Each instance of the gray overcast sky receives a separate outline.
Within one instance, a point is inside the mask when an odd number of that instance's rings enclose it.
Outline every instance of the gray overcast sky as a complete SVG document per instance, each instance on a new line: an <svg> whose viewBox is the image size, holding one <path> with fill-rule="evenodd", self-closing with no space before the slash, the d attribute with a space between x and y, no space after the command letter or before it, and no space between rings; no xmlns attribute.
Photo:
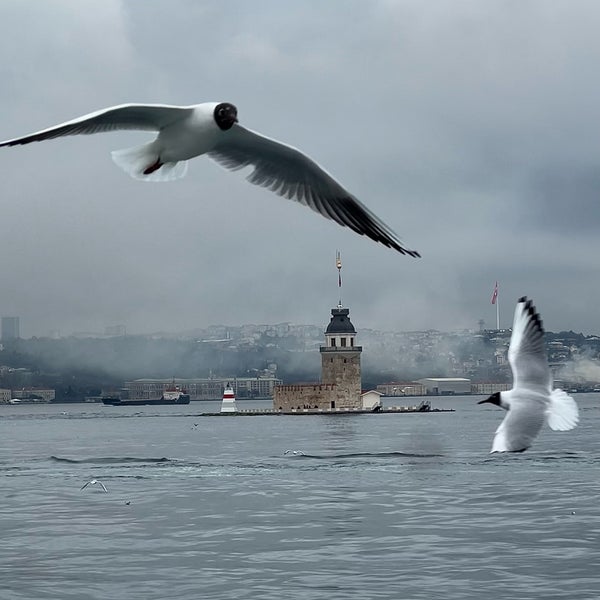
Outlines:
<svg viewBox="0 0 600 600"><path fill-rule="evenodd" d="M480 318L495 326L495 308L489 303L495 280L500 282L501 326L510 326L516 298L526 294L535 300L548 329L600 332L600 209L600 2L586 1L307 1L73 1L25 2L5 0L0 4L0 139L14 138L107 106L128 102L191 104L207 101L233 101L245 126L298 147L317 160L422 255L422 259L407 258L320 217L308 209L245 182L243 174L226 172L205 157L192 160L186 179L159 185L132 180L112 163L109 151L142 143L152 136L137 131L73 137L0 150L0 315L20 315L23 336L103 330L107 325L126 324L128 332L177 331L219 323L325 323L338 298L335 251L342 250L345 301L357 326L398 330L475 328Z"/></svg>

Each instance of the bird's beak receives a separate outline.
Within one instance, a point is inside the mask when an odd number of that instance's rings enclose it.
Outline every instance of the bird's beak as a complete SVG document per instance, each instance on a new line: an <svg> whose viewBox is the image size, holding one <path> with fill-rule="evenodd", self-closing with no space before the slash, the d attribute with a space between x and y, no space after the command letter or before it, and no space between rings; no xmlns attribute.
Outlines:
<svg viewBox="0 0 600 600"><path fill-rule="evenodd" d="M490 398L487 398L483 400L477 402L477 404L481 404L485 403L490 402Z"/></svg>

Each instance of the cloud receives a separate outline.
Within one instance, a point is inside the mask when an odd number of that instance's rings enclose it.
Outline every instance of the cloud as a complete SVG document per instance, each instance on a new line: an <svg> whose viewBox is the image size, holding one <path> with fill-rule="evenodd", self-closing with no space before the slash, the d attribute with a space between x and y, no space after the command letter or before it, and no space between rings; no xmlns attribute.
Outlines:
<svg viewBox="0 0 600 600"><path fill-rule="evenodd" d="M76 137L2 150L0 245L1 267L0 313L21 315L23 335L96 329L123 321L130 333L198 327L220 322L323 322L337 301L335 251L341 248L344 259L344 297L359 327L410 329L475 327L480 318L494 325L495 311L488 301L495 279L501 282L501 322L508 327L517 297L526 294L535 300L549 329L600 331L600 315L590 309L600 297L596 263L600 243L594 234L597 221L600 83L595 75L599 57L600 6L582 1L575 12L568 4L543 2L346 2L342 12L336 3L225 2L203 3L189 1L130 3L113 0L97 4L3 2L0 8L1 139L23 134L105 106L131 101L187 104L222 99L238 104L243 125L296 146L310 154L424 256L421 260L408 259L244 181L243 175L225 172L205 158L192 160L186 180L156 186L131 180L112 165L109 152L150 138L146 133L128 132Z"/></svg>

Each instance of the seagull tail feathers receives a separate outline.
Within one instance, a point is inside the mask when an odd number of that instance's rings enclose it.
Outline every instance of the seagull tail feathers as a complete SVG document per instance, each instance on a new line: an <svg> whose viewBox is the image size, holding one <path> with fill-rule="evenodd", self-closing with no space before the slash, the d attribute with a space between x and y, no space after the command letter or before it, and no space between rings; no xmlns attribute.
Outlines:
<svg viewBox="0 0 600 600"><path fill-rule="evenodd" d="M562 431L572 430L578 423L579 419L578 408L574 399L561 389L554 389L551 393L550 398L550 402L547 409L547 418L549 427L553 430Z"/></svg>
<svg viewBox="0 0 600 600"><path fill-rule="evenodd" d="M187 172L187 161L173 162L167 162L147 173L148 170L160 160L152 142L139 146L113 151L111 155L114 162L118 166L131 176L136 179L147 181L169 181L181 178L185 176Z"/></svg>

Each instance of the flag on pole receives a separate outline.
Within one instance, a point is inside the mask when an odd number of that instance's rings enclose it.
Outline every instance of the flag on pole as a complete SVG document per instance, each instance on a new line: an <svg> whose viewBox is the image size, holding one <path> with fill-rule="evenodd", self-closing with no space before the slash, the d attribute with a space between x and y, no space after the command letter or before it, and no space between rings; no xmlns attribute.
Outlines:
<svg viewBox="0 0 600 600"><path fill-rule="evenodd" d="M491 304L496 304L497 299L498 295L498 282L496 281L495 285L491 299Z"/></svg>

